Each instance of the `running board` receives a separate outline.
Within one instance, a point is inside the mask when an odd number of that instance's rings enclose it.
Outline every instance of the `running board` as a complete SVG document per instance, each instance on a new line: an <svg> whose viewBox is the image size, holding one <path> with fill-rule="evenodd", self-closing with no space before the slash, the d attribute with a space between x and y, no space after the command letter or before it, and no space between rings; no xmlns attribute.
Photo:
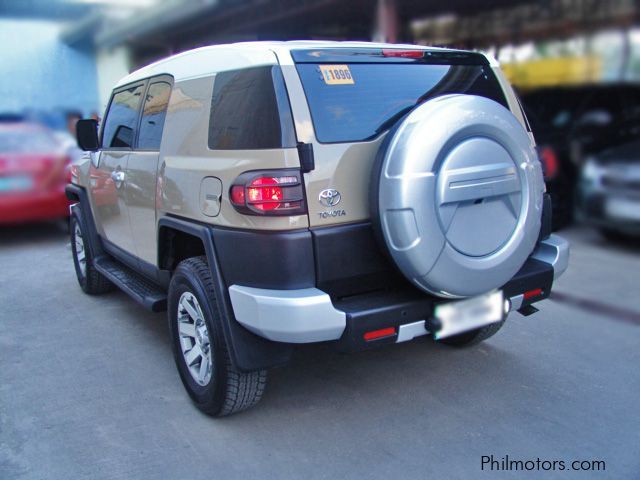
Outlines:
<svg viewBox="0 0 640 480"><path fill-rule="evenodd" d="M119 288L139 303L148 309L154 312L166 311L167 307L167 294L153 283L131 269L116 260L106 256L102 256L94 259L94 265L96 269Z"/></svg>

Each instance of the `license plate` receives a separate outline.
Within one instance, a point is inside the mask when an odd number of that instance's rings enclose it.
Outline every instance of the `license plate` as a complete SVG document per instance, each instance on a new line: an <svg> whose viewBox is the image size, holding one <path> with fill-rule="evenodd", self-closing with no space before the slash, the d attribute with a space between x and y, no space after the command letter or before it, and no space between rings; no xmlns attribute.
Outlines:
<svg viewBox="0 0 640 480"><path fill-rule="evenodd" d="M619 218L619 219L640 221L640 202L625 199L611 198L606 203L606 212L609 217Z"/></svg>
<svg viewBox="0 0 640 480"><path fill-rule="evenodd" d="M459 334L501 321L504 314L504 300L502 291L497 291L492 293L473 298L439 305L435 308L434 315L441 325L441 329L434 333L435 339L440 339Z"/></svg>
<svg viewBox="0 0 640 480"><path fill-rule="evenodd" d="M0 192L6 192L23 191L31 189L33 183L31 178L27 176L16 176L14 177L0 177Z"/></svg>

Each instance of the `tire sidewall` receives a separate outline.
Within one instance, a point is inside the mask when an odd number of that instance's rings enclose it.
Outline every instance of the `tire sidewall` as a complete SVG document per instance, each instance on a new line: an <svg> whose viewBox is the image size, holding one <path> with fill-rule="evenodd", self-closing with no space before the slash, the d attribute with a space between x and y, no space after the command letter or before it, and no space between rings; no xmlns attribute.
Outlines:
<svg viewBox="0 0 640 480"><path fill-rule="evenodd" d="M169 326L171 337L172 348L178 371L183 384L189 395L196 404L214 404L221 407L224 400L224 387L226 380L223 351L224 347L218 312L213 301L214 293L207 288L204 282L193 268L187 265L180 265L173 275L169 289L168 304ZM181 348L177 317L179 299L184 292L189 292L195 296L201 308L210 338L211 346L213 350L211 379L207 385L201 386L193 379L184 358Z"/></svg>

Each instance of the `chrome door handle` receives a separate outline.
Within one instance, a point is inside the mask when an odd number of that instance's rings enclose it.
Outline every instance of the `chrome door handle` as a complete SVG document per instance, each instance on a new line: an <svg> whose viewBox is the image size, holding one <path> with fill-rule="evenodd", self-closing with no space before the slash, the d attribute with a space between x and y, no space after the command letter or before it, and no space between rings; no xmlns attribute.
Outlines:
<svg viewBox="0 0 640 480"><path fill-rule="evenodd" d="M121 185L124 181L125 177L125 173L121 171L115 170L111 172L111 177L115 184L116 188L120 188Z"/></svg>

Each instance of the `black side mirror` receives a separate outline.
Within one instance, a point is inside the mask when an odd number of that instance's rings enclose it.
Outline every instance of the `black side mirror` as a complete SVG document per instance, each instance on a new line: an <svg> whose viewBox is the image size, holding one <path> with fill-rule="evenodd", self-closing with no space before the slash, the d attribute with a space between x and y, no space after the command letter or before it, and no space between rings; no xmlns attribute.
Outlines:
<svg viewBox="0 0 640 480"><path fill-rule="evenodd" d="M96 119L82 119L77 122L76 127L76 133L78 146L84 151L95 151L99 149L98 126Z"/></svg>

